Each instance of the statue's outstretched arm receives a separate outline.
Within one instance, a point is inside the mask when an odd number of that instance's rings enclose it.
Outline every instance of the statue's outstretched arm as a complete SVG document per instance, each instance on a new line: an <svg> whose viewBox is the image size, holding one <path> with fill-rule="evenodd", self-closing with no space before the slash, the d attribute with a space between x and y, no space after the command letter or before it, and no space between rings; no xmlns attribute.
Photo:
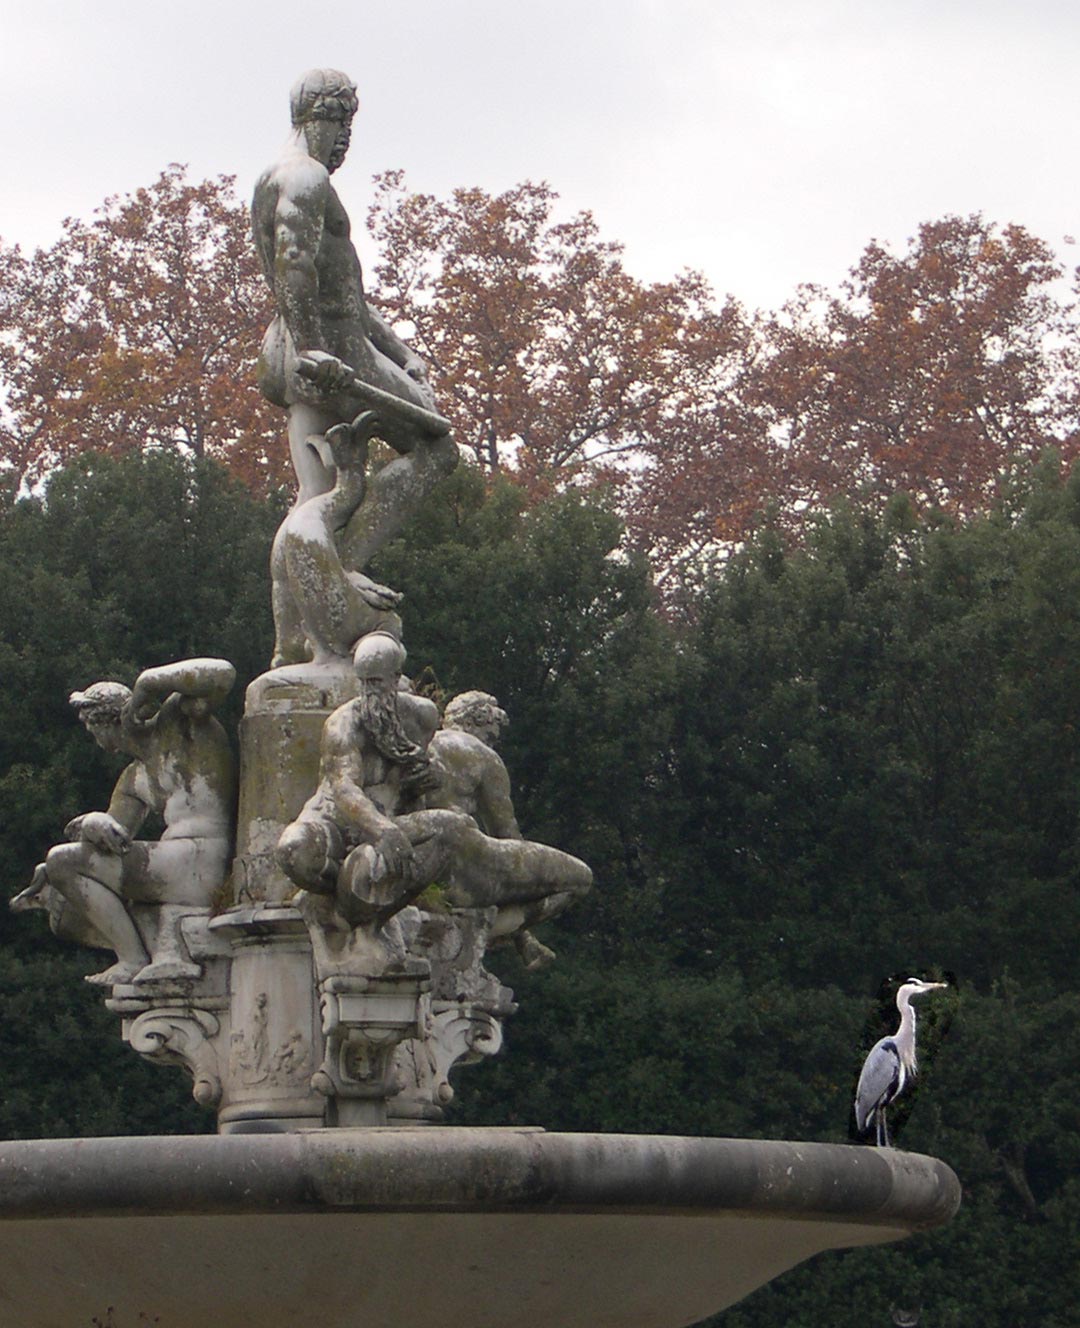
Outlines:
<svg viewBox="0 0 1080 1328"><path fill-rule="evenodd" d="M369 304L368 309L371 341L379 351L418 382L428 384L428 375L426 365L416 352L403 341L375 307Z"/></svg>
<svg viewBox="0 0 1080 1328"><path fill-rule="evenodd" d="M135 682L128 708L130 717L136 725L145 724L155 715L162 704L173 693L178 693L187 698L205 700L207 709L212 710L224 700L234 684L236 673L232 664L223 659L206 657L191 659L144 670Z"/></svg>

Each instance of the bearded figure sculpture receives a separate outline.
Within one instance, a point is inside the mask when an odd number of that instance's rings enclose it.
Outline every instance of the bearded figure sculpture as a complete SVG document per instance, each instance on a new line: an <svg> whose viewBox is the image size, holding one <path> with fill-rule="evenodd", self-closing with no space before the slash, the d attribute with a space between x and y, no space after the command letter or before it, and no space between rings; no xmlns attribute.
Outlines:
<svg viewBox="0 0 1080 1328"><path fill-rule="evenodd" d="M406 650L390 633L376 631L362 638L354 655L358 695L335 710L324 723L318 787L295 820L281 833L277 861L288 877L306 893L309 917L326 931L359 933L391 955L400 948L400 939L385 925L430 884L443 885L449 906L460 909L495 908L506 932L550 918L591 889L592 873L585 863L552 847L518 838L497 838L484 833L473 816L452 806L436 806L441 777L428 749L439 722L434 703L398 688Z"/></svg>

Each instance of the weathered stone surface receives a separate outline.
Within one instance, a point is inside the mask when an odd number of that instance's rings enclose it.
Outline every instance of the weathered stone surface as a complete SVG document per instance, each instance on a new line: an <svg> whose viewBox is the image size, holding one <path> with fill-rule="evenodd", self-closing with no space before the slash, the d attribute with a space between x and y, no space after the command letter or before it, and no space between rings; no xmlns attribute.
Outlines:
<svg viewBox="0 0 1080 1328"><path fill-rule="evenodd" d="M959 1203L959 1183L945 1164L913 1154L829 1145L665 1137L582 1135L450 1127L437 1130L346 1130L260 1137L125 1139L0 1143L0 1221L7 1255L0 1278L6 1311L24 1328L87 1322L113 1305L118 1325L158 1315L162 1324L212 1322L219 1328L289 1328L311 1317L313 1290L322 1328L396 1328L402 1315L402 1268L422 1249L425 1276L408 1280L409 1313L432 1322L527 1328L546 1322L574 1328L672 1328L716 1313L791 1266L823 1250L895 1240L948 1221Z"/></svg>
<svg viewBox="0 0 1080 1328"><path fill-rule="evenodd" d="M213 920L211 932L231 947L229 1012L218 1047L223 1089L219 1112L219 1128L226 1132L255 1128L286 1129L311 1128L324 1124L325 1100L311 1084L322 1048L308 932L295 908L259 906L232 910Z"/></svg>
<svg viewBox="0 0 1080 1328"><path fill-rule="evenodd" d="M393 612L398 596L361 575L375 551L404 525L426 495L459 461L447 422L434 412L434 399L422 361L367 302L347 214L329 180L346 156L357 102L354 85L341 71L322 69L306 73L291 92L292 133L280 157L257 179L251 208L256 249L279 311L264 338L257 377L261 391L288 412L289 445L299 485L296 504L279 531L271 559L276 636L274 665L347 656L362 633L379 628L401 632ZM373 475L366 475L368 438L381 437L400 455Z"/></svg>
<svg viewBox="0 0 1080 1328"><path fill-rule="evenodd" d="M354 655L358 695L333 712L324 724L318 785L294 821L283 832L276 851L280 866L302 891L334 901L326 916L309 915L324 932L366 929L376 942L384 925L422 890L438 883L452 909L494 909L489 935L512 936L534 923L554 915L590 889L592 878L587 865L555 848L521 839L514 817L505 768L495 752L471 734L450 734L456 747L466 743L464 758L455 757L453 782L431 756L437 713L430 702L399 689L405 650L389 633L375 632L362 639ZM378 976L361 955L356 976ZM484 833L490 824L500 835Z"/></svg>
<svg viewBox="0 0 1080 1328"><path fill-rule="evenodd" d="M183 943L183 921L192 914L204 914L221 899L235 838L236 774L228 738L212 712L232 687L236 672L227 661L202 657L142 671L131 690L115 682L99 682L69 698L85 726L102 749L132 758L116 783L107 812L90 811L67 824L67 842L53 848L36 871L30 886L10 902L13 909L44 908L54 931L63 938L115 951L117 963L87 980L106 987L130 983L147 988L199 979L202 968ZM162 816L165 828L158 842L135 838L151 812Z"/></svg>
<svg viewBox="0 0 1080 1328"><path fill-rule="evenodd" d="M388 1122L398 1124L440 1121L454 1094L449 1075L456 1066L474 1064L499 1053L503 1043L502 1021L516 1010L512 991L485 969L483 962L497 909L433 911L407 910L401 918L410 953L423 957L430 966L430 991L422 1000L418 1036L402 1042L394 1057L399 1086L387 1104Z"/></svg>
<svg viewBox="0 0 1080 1328"><path fill-rule="evenodd" d="M246 713L240 725L241 759L241 785L237 848L231 879L231 900L239 905L285 901L295 894L296 885L284 875L275 857L277 843L285 827L298 815L318 779L319 751L323 725L330 712L324 708L297 708Z"/></svg>

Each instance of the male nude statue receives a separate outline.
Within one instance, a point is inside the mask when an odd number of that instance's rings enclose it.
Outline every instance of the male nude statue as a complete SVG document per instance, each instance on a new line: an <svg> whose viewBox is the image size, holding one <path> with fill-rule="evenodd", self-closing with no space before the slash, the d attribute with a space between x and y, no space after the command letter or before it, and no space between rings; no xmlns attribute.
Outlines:
<svg viewBox="0 0 1080 1328"><path fill-rule="evenodd" d="M340 71L320 68L303 76L291 91L292 133L278 159L257 180L252 206L254 240L262 268L279 310L264 339L258 369L258 386L269 400L287 409L290 452L299 483L298 506L334 487L334 462L324 436L334 425L351 423L363 410L374 410L379 418L378 435L400 454L372 476L363 502L338 538L345 567L361 570L384 541L399 530L422 498L457 464L458 454L447 423L433 411L434 401L423 363L365 300L360 262L351 241L349 218L329 178L345 159L357 104L354 84ZM276 546L272 561L278 634L275 665L307 658L297 620L279 612L278 589L283 577L283 551Z"/></svg>
<svg viewBox="0 0 1080 1328"><path fill-rule="evenodd" d="M498 839L522 839L514 810L509 773L494 747L502 730L510 721L494 696L479 690L471 690L454 696L445 708L440 729L434 734L428 749L439 778L438 786L425 797L428 808L448 808L471 815L485 834ZM502 909L493 932L493 940L511 939L527 969L534 970L549 965L555 958L554 952L535 938L524 926L525 910Z"/></svg>
<svg viewBox="0 0 1080 1328"><path fill-rule="evenodd" d="M507 714L490 694L474 690L455 695L445 707L440 728L433 737L428 750L439 776L439 784L426 800L427 807L450 808L470 814L486 834L496 838L521 839L521 834L513 808L509 775L495 748L500 732L509 722Z"/></svg>
<svg viewBox="0 0 1080 1328"><path fill-rule="evenodd" d="M590 889L593 875L585 863L552 847L516 838L496 838L483 833L473 816L454 810L423 807L438 778L427 750L438 716L431 701L398 690L405 650L391 635L376 631L364 637L354 653L359 694L333 712L324 725L319 788L278 841L277 859L289 878L306 890L335 896L340 914L362 924L400 906L435 881L446 886L449 904L463 908L498 908L494 934L505 934L554 915Z"/></svg>
<svg viewBox="0 0 1080 1328"><path fill-rule="evenodd" d="M116 682L98 682L69 698L81 721L102 749L133 758L117 780L107 812L89 812L73 819L65 829L69 842L51 848L28 888L10 902L14 910L45 907L54 931L68 939L116 951L117 963L86 980L102 985L198 977L200 970L187 953L180 934L180 921L196 908L205 908L224 882L232 850L236 795L235 763L224 729L211 712L232 688L236 670L225 660L204 658L143 670L132 689ZM163 817L165 828L158 842L134 839L151 811ZM131 904L154 904L155 910L143 910L147 935L136 924Z"/></svg>

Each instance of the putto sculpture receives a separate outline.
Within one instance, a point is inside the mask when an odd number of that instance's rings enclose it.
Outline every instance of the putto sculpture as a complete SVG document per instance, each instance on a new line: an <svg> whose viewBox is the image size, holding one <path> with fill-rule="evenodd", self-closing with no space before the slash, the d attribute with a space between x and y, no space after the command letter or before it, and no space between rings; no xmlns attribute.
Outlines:
<svg viewBox="0 0 1080 1328"><path fill-rule="evenodd" d="M271 669L248 685L241 728L239 788L231 744L215 714L236 680L227 660L193 659L144 670L131 688L105 680L71 696L77 715L101 747L129 758L105 811L76 817L12 906L45 909L58 936L115 952L115 962L87 979L104 988L128 1043L146 1057L188 1069L198 1101L216 1107L222 1132L439 1121L452 1094L451 1071L497 1053L514 994L484 967L488 947L512 943L529 969L555 958L530 930L586 895L593 873L579 858L523 837L514 811L509 772L494 747L507 716L493 696L474 690L453 698L442 713L403 678L408 611L399 593L368 576L367 562L459 460L448 422L437 413L425 366L367 301L347 215L329 179L345 158L358 99L344 73L310 71L291 90L292 132L284 150L256 183L252 210L255 245L279 310L264 339L257 377L261 390L285 411L299 494L274 541L271 563L276 641ZM159 841L136 838L152 812L165 822ZM379 442L391 450L385 464L369 468L369 449Z"/></svg>

